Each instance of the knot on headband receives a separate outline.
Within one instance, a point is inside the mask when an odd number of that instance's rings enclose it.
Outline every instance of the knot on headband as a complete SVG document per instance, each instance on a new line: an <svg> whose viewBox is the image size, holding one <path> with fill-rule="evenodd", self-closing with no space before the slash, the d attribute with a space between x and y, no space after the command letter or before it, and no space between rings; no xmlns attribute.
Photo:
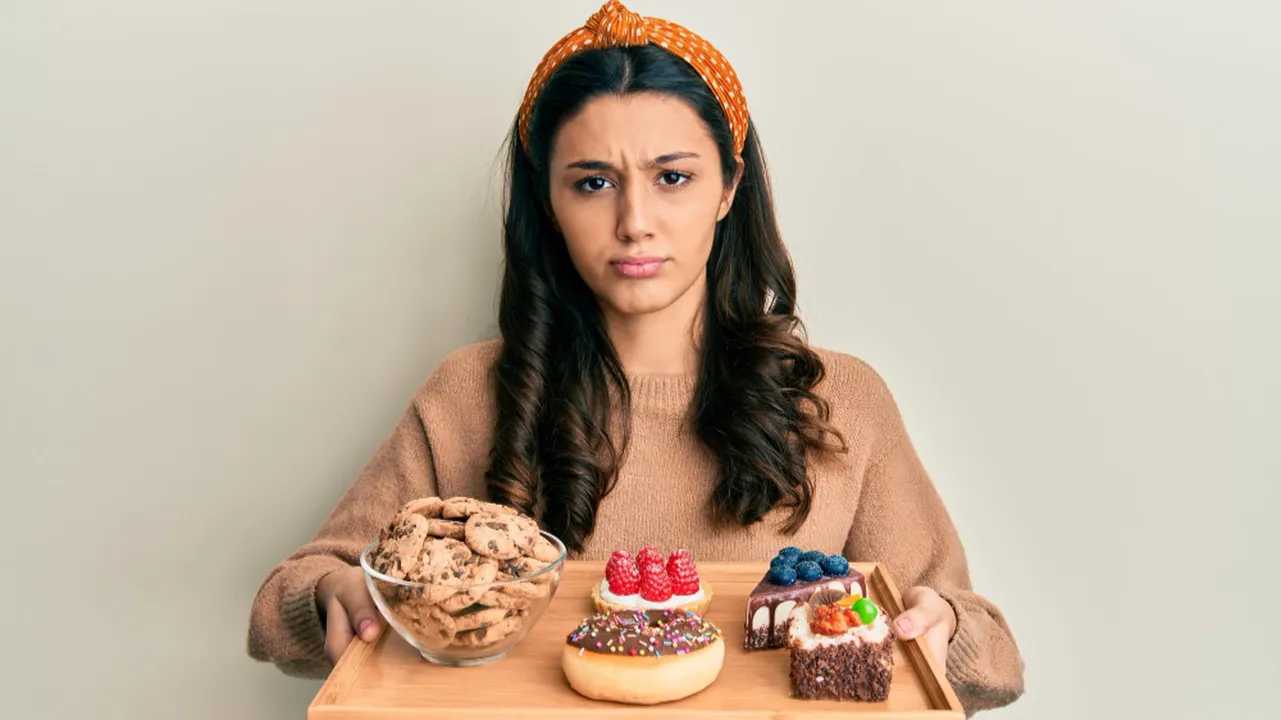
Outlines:
<svg viewBox="0 0 1281 720"><path fill-rule="evenodd" d="M522 143L528 148L528 134L532 111L539 94L550 77L565 60L577 53L595 48L634 46L654 44L683 59L705 82L717 100L728 121L733 139L735 152L741 154L745 143L749 117L745 98L737 75L724 56L706 40L676 23L653 17L643 17L630 11L618 0L609 0L588 19L583 26L562 37L545 55L530 80L518 116L518 130Z"/></svg>
<svg viewBox="0 0 1281 720"><path fill-rule="evenodd" d="M631 44L643 44L646 37L646 19L628 9L616 0L612 0L604 5L585 22L583 28L594 34L597 40L597 46L606 47L623 46Z"/></svg>

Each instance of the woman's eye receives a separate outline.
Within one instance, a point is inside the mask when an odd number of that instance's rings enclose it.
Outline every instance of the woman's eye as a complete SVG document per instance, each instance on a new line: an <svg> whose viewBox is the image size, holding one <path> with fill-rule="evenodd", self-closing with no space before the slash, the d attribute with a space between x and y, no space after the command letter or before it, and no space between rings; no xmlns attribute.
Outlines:
<svg viewBox="0 0 1281 720"><path fill-rule="evenodd" d="M660 174L660 183L669 186L678 186L683 184L689 180L690 176L684 173L672 171L668 171Z"/></svg>
<svg viewBox="0 0 1281 720"><path fill-rule="evenodd" d="M578 188L583 191L589 193L595 193L600 191L611 185L610 181L605 178L598 176L594 176L584 179L578 183Z"/></svg>

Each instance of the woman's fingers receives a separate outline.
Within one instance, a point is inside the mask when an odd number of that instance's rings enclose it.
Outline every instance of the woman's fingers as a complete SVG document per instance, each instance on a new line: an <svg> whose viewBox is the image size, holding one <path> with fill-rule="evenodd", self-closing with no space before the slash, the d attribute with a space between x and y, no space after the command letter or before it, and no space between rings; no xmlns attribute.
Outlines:
<svg viewBox="0 0 1281 720"><path fill-rule="evenodd" d="M332 595L329 600L326 609L326 626L325 655L331 662L335 664L353 638L353 634L347 613L337 595Z"/></svg>
<svg viewBox="0 0 1281 720"><path fill-rule="evenodd" d="M922 586L914 586L903 593L905 611L895 619L894 628L897 634L907 640L923 634L935 626L941 625L947 630L949 639L955 624L955 618L950 604L931 588Z"/></svg>
<svg viewBox="0 0 1281 720"><path fill-rule="evenodd" d="M371 599L360 568L350 567L335 571L323 577L317 586L318 602L324 602L326 619L325 636L325 653L330 661L336 663L353 639L358 636L366 642L374 642L382 631L382 620Z"/></svg>
<svg viewBox="0 0 1281 720"><path fill-rule="evenodd" d="M912 639L924 633L930 628L943 620L943 609L939 606L947 604L932 589L916 585L904 592L903 597L905 609L894 621L894 630L903 639Z"/></svg>
<svg viewBox="0 0 1281 720"><path fill-rule="evenodd" d="M895 632L901 639L912 639L921 636L929 650L942 666L946 664L947 649L955 622L950 604L931 588L916 585L904 592L903 598L905 609L894 621Z"/></svg>
<svg viewBox="0 0 1281 720"><path fill-rule="evenodd" d="M366 642L374 642L382 631L382 620L370 596L362 575L355 574L353 582L345 582L338 590L337 595L346 609L352 631Z"/></svg>
<svg viewBox="0 0 1281 720"><path fill-rule="evenodd" d="M950 632L944 623L941 622L936 624L927 631L923 639L930 652L938 662L939 668L946 668L946 663Z"/></svg>

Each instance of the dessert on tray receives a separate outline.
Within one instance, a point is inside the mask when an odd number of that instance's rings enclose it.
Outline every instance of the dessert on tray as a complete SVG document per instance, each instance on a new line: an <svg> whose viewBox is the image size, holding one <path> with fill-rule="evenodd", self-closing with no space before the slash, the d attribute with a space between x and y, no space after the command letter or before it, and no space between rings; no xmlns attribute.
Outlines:
<svg viewBox="0 0 1281 720"><path fill-rule="evenodd" d="M842 700L882 701L887 698L892 678L894 635L884 614L869 598L827 589L815 593L809 601L792 609L788 632L788 645L790 649L790 674L794 695L804 699L828 698Z"/></svg>
<svg viewBox="0 0 1281 720"><path fill-rule="evenodd" d="M592 598L597 611L684 609L700 614L705 613L712 600L712 588L701 582L691 552L684 549L675 550L666 558L654 547L646 545L634 557L625 550L615 551L607 562L604 579L592 588Z"/></svg>
<svg viewBox="0 0 1281 720"><path fill-rule="evenodd" d="M573 690L589 698L636 704L654 704L679 699L703 690L717 678L723 663L725 651L719 628L695 613L679 609L663 610L629 610L596 614L588 617L568 635L562 654L562 669Z"/></svg>
<svg viewBox="0 0 1281 720"><path fill-rule="evenodd" d="M789 617L794 609L805 604L817 590L827 589L863 596L867 594L866 581L863 575L851 567L846 559L839 555L828 555L816 550L804 552L794 547L784 547L771 561L770 568L749 596L746 610L744 647L749 650L786 647L787 643L787 625Z"/></svg>
<svg viewBox="0 0 1281 720"><path fill-rule="evenodd" d="M506 506L460 497L444 499L429 497L408 501L360 558L370 593L388 623L429 661L447 664L475 664L499 657L519 641L548 604L557 587L565 555L564 545L555 537L540 531L535 521Z"/></svg>

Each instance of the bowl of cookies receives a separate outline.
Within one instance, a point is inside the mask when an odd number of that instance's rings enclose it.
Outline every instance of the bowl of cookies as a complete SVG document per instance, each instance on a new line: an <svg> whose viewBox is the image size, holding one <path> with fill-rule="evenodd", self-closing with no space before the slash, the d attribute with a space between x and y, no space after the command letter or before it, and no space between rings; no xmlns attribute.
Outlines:
<svg viewBox="0 0 1281 720"><path fill-rule="evenodd" d="M428 661L449 666L481 665L502 658L523 639L545 610L557 590L567 551L561 540L539 528L534 520L507 506L464 497L442 498L430 497L408 501L359 558L370 594L387 623Z"/></svg>

